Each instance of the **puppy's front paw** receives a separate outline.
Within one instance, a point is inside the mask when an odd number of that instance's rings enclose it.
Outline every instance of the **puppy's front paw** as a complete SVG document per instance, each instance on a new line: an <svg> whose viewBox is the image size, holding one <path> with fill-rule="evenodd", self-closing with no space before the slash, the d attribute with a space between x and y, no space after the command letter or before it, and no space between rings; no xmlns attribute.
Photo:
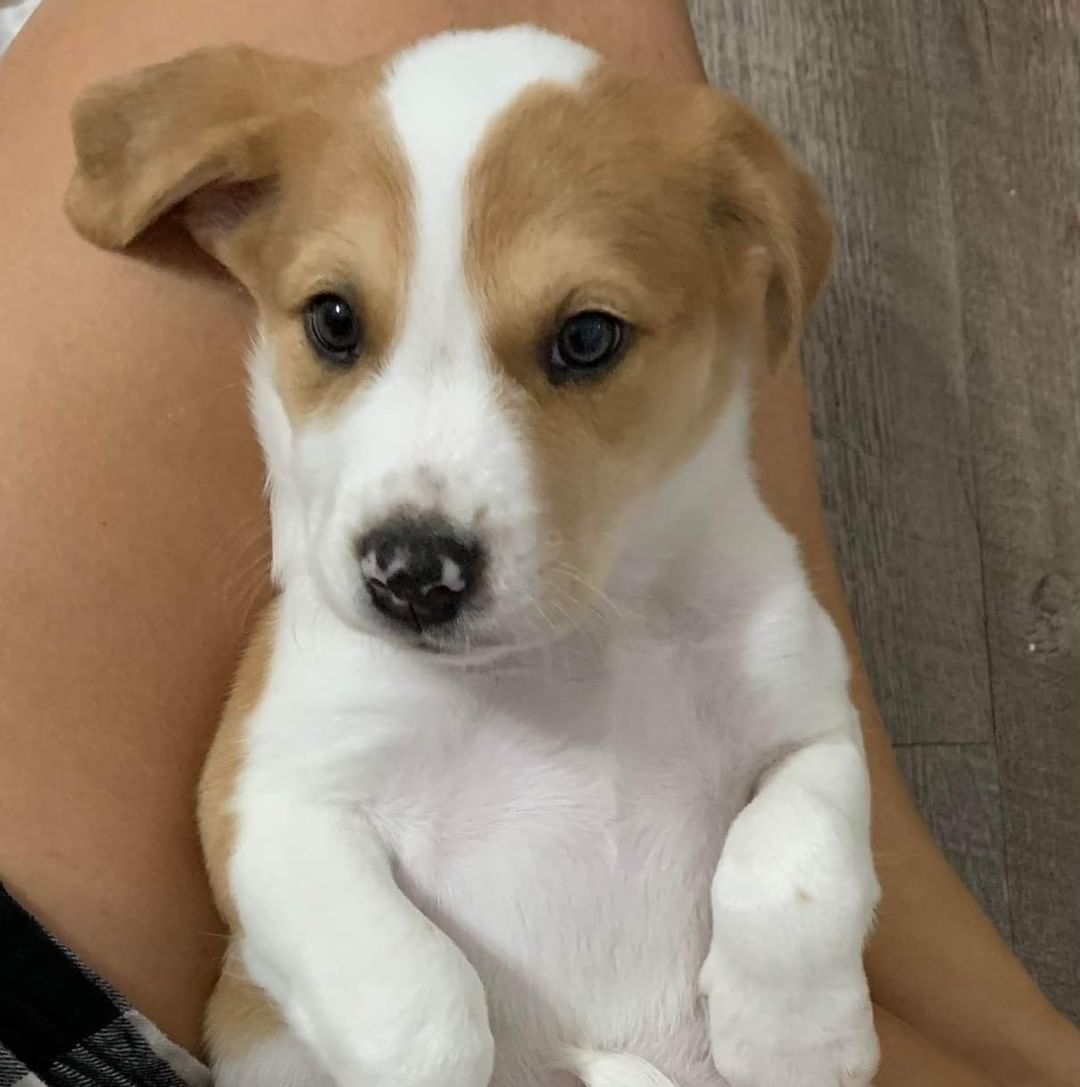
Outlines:
<svg viewBox="0 0 1080 1087"><path fill-rule="evenodd" d="M711 955L702 973L702 987L708 999L712 1053L715 1066L732 1087L869 1087L878 1066L879 1052L866 983L861 974L844 984L798 990L770 985L726 969Z"/></svg>
<svg viewBox="0 0 1080 1087"><path fill-rule="evenodd" d="M482 984L472 967L461 955L459 961L428 962L422 971L399 970L378 979L357 980L354 975L344 983L326 983L293 1001L285 1016L318 1057L340 1087L487 1087L492 1073L494 1050Z"/></svg>

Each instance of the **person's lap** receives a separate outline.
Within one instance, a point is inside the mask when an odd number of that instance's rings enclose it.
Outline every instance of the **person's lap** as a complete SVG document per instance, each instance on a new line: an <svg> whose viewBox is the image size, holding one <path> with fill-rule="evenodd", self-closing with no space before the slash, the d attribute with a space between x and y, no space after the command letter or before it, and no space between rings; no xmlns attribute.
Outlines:
<svg viewBox="0 0 1080 1087"><path fill-rule="evenodd" d="M582 38L626 64L683 79L700 78L701 68L684 8L677 0L519 0L399 0L395 5L330 0L326 3L194 0L182 5L147 5L140 0L49 0L0 67L0 148L16 169L0 174L0 369L0 507L5 511L0 586L6 620L0 628L0 742L5 753L0 810L0 876L44 922L179 1042L197 1048L202 1006L216 971L221 929L206 889L192 819L193 787L252 608L265 592L266 540L258 453L247 421L242 357L249 311L242 294L175 239L158 239L180 259L151 262L102 254L77 240L59 211L70 166L66 113L75 94L91 80L217 40L232 40L330 59L389 48L439 28L527 19ZM778 510L826 563L805 409L796 377L779 384L759 422L766 485ZM882 1013L883 1085L987 1083L888 1012ZM884 949L874 990L896 995L890 1006L917 1025L918 984L895 978L905 957ZM971 1053L978 1031L946 1016L936 1031ZM885 803L905 804L893 783Z"/></svg>

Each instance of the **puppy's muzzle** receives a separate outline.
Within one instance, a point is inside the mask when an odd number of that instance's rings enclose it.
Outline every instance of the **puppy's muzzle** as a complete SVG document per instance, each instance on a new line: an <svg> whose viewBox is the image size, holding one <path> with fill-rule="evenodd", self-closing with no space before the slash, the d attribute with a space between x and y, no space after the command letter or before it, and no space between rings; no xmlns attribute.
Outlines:
<svg viewBox="0 0 1080 1087"><path fill-rule="evenodd" d="M451 623L476 591L483 574L484 553L479 543L467 533L457 531L450 523L434 518L411 518L399 517L383 523L361 538L355 545L364 585L375 609L401 627L416 633Z"/></svg>

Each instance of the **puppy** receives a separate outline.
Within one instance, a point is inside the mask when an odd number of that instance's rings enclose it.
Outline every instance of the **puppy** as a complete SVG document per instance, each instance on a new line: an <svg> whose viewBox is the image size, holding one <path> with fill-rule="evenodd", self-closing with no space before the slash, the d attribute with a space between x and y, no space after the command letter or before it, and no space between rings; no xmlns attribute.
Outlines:
<svg viewBox="0 0 1080 1087"><path fill-rule="evenodd" d="M236 47L204 50L91 89L72 115L78 163L66 205L74 225L95 244L121 248L175 207L197 241L247 285L259 308L250 372L253 413L268 465L277 596L250 643L204 774L199 815L209 871L232 941L208 1018L209 1047L223 1087L550 1087L582 1081L590 1087L830 1087L868 1084L878 1061L861 952L878 894L868 839L868 783L841 639L812 595L795 545L760 501L747 451L750 373L791 357L828 265L831 232L814 186L758 118L715 89L656 84L616 71L582 46L533 28L440 35L392 57L331 68Z"/></svg>

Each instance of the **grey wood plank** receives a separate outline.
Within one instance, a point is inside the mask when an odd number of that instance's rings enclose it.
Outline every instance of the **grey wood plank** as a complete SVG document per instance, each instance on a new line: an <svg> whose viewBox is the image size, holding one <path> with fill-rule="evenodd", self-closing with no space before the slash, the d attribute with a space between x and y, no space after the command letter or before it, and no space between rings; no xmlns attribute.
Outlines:
<svg viewBox="0 0 1080 1087"><path fill-rule="evenodd" d="M992 742L974 744L942 745L914 745L897 749L898 762L915 799L947 857L971 889L987 914L1007 940L1011 938L1009 891L1006 872L996 749Z"/></svg>
<svg viewBox="0 0 1080 1087"><path fill-rule="evenodd" d="M893 737L901 741L987 741L992 734L977 525L974 518L958 283L956 279L948 166L935 113L922 24L925 3L902 0L699 0L692 7L709 76L751 102L785 134L822 180L839 226L839 259L832 286L811 328L804 357L811 389L826 511L872 681Z"/></svg>
<svg viewBox="0 0 1080 1087"><path fill-rule="evenodd" d="M1057 1004L1080 1020L1080 649L1073 635L1080 624L1080 74L1080 4L1048 0L1018 4L1008 0L939 0L939 94L950 103L944 130L952 180L975 480L976 513L980 527L993 704L1015 948Z"/></svg>

